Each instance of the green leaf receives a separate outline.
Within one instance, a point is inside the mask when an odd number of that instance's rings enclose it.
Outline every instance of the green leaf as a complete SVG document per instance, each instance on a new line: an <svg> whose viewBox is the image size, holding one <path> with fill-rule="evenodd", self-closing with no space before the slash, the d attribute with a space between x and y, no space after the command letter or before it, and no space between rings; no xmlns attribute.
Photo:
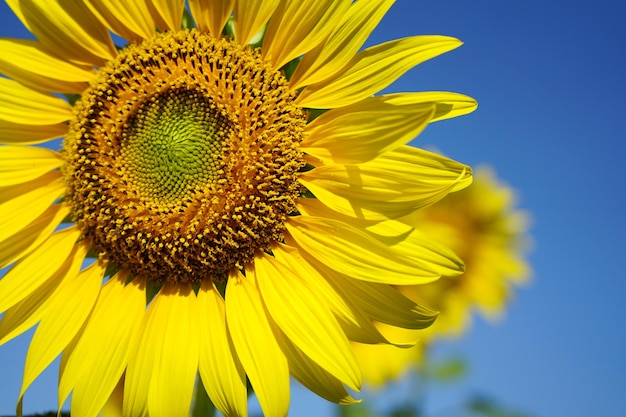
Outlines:
<svg viewBox="0 0 626 417"><path fill-rule="evenodd" d="M466 408L476 415L487 417L529 417L528 414L502 406L492 399L482 396L477 396L467 401Z"/></svg>
<svg viewBox="0 0 626 417"><path fill-rule="evenodd" d="M374 413L373 415L365 404L357 404L356 405L340 406L338 408L338 417L374 417Z"/></svg>
<svg viewBox="0 0 626 417"><path fill-rule="evenodd" d="M461 379L463 377L467 374L467 365L465 359L458 357L453 357L430 365L426 372L429 377L440 382L449 382Z"/></svg>
<svg viewBox="0 0 626 417"><path fill-rule="evenodd" d="M415 405L407 404L403 406L398 406L393 409L389 417L421 417L422 415L419 410Z"/></svg>

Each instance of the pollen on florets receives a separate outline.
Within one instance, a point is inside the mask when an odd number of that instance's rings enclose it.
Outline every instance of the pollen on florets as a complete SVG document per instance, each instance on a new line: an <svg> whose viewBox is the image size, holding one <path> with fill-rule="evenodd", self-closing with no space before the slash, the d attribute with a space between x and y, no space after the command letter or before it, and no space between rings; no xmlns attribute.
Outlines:
<svg viewBox="0 0 626 417"><path fill-rule="evenodd" d="M67 201L71 204L74 219L99 256L118 267L156 282L171 281L196 282L203 279L221 279L233 267L241 268L252 259L256 250L267 250L273 242L281 241L285 218L295 210L295 200L301 190L296 174L304 163L300 146L307 117L294 103L294 95L283 75L267 66L254 50L194 30L162 34L121 51L116 59L99 71L99 75L76 105L76 114L64 143L65 175L68 185Z"/></svg>

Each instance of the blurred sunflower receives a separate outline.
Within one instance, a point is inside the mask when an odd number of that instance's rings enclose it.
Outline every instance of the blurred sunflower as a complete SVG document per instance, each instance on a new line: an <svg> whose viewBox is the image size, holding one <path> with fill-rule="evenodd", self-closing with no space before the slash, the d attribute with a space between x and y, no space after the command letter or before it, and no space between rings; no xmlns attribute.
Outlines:
<svg viewBox="0 0 626 417"><path fill-rule="evenodd" d="M0 344L38 324L28 351L18 409L26 389L60 353L59 408L71 394L72 415L95 416L123 381L123 415L178 416L188 414L197 373L214 405L226 416L246 415L248 379L266 416L285 416L289 403L289 375L330 402L353 403L344 386L359 390L362 376L349 341L390 343L372 324L374 320L406 328L426 328L436 315L406 298L390 286L421 284L462 271L462 262L448 249L398 220L471 183L471 169L447 158L405 145L431 122L472 112L477 105L471 97L445 92L405 93L373 96L415 65L460 46L458 39L441 36L415 36L360 49L393 1L386 0L226 1L68 1L8 0L9 6L38 40L1 39L0 78L0 189L0 267L9 267L0 284ZM51 150L55 138L63 137L61 151Z"/></svg>
<svg viewBox="0 0 626 417"><path fill-rule="evenodd" d="M525 247L528 242L526 213L515 207L515 193L513 189L498 182L492 171L486 168L480 168L475 171L474 180L471 186L457 193L451 194L436 203L403 219L454 250L465 263L465 273L454 277L444 277L434 282L418 286L400 286L396 288L409 299L439 311L439 316L432 326L419 333L420 342L413 347L406 349L396 349L392 346L374 346L355 344L354 349L362 367L364 380L376 386L398 377L405 371L424 360L425 350L434 339L446 337L458 337L468 328L474 308L490 319L499 317L510 298L512 285L525 282L530 274L530 268L524 258ZM417 337L415 331L377 323L377 327L386 336L395 340L406 340Z"/></svg>

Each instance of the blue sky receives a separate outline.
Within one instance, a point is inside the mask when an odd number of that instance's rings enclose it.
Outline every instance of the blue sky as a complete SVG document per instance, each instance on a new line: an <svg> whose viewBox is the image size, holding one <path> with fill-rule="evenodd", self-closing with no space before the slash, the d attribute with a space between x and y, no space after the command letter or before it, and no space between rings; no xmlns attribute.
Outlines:
<svg viewBox="0 0 626 417"><path fill-rule="evenodd" d="M442 34L459 37L465 46L413 69L392 86L389 91L451 90L471 95L479 101L479 109L471 115L431 125L413 144L420 146L434 146L452 158L473 165L488 164L495 167L499 177L519 191L520 206L532 212L534 248L529 257L535 273L531 284L517 292L504 321L495 326L476 319L472 331L458 343L442 346L441 353L458 353L469 359L469 374L460 384L432 389L427 406L435 415L473 393L486 393L506 405L539 417L619 416L626 407L626 337L623 308L626 291L626 277L620 263L626 248L624 165L626 146L623 122L626 111L626 34L623 29L624 10L619 2L541 1L510 2L451 0L444 2L399 0L370 39L370 44L417 34ZM13 413L28 337L22 337L0 348L0 415ZM51 368L35 383L27 395L26 412L48 411L56 407L56 367ZM317 416L324 403L298 388L295 393L292 416ZM23 30L4 4L0 4L0 37L23 37Z"/></svg>

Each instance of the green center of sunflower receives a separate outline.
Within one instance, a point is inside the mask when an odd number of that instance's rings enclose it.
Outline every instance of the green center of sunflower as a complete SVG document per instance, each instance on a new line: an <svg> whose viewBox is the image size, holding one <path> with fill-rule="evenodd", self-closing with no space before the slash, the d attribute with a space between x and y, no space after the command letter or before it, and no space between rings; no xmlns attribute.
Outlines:
<svg viewBox="0 0 626 417"><path fill-rule="evenodd" d="M68 184L67 200L72 206L73 218L100 258L139 277L154 281L197 282L204 279L223 280L232 268L244 268L258 250L268 250L274 242L283 240L284 221L295 209L295 200L301 192L296 173L304 164L300 146L306 121L305 115L294 103L295 97L283 75L265 64L254 50L195 31L162 34L122 50L116 59L99 71L97 79L83 94L76 106L76 114L64 143L65 173Z"/></svg>
<svg viewBox="0 0 626 417"><path fill-rule="evenodd" d="M148 102L142 104L130 119L125 138L122 144L121 154L128 171L128 176L140 192L144 192L144 197L165 204L177 203L195 191L215 181L220 164L219 153L223 142L231 131L230 122L213 109L215 105L207 98L186 90L170 91L154 97Z"/></svg>

